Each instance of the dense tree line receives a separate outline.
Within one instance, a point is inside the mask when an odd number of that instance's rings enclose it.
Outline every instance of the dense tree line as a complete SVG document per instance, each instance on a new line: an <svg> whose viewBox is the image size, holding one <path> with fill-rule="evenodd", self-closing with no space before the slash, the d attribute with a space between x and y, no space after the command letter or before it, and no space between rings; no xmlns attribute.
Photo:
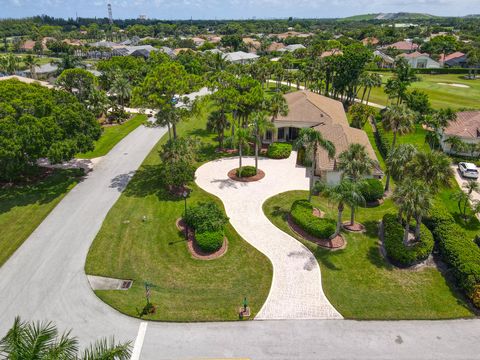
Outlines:
<svg viewBox="0 0 480 360"><path fill-rule="evenodd" d="M71 159L75 154L92 150L94 146L94 141L100 137L101 130L94 116L72 95L64 91L51 90L37 85L25 84L15 80L0 81L0 180L10 181L19 177L40 158L47 158L54 162L59 162Z"/></svg>

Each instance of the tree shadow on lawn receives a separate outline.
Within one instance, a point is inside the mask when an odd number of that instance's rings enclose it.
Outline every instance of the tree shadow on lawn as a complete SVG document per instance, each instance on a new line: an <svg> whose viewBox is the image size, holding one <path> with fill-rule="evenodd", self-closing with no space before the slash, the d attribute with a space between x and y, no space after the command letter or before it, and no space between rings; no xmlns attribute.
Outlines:
<svg viewBox="0 0 480 360"><path fill-rule="evenodd" d="M473 215L468 215L467 222L459 212L456 212L452 214L452 215L456 223L465 229L471 231L476 231L480 230L480 223L478 219Z"/></svg>
<svg viewBox="0 0 480 360"><path fill-rule="evenodd" d="M345 251L344 249L333 251L324 249L319 246L316 246L316 248L314 252L315 258L323 265L330 270L337 271L341 271L342 269L343 268L337 266L332 260L336 257L342 255Z"/></svg>
<svg viewBox="0 0 480 360"><path fill-rule="evenodd" d="M76 169L67 170L63 169L57 169L50 174L43 178L30 183L21 184L8 187L0 188L0 214L10 211L12 208L26 206L33 204L37 204L41 205L49 203L62 194L66 193L68 189L72 184L83 180L83 171Z"/></svg>
<svg viewBox="0 0 480 360"><path fill-rule="evenodd" d="M288 219L289 211L288 211L283 208L279 206L274 206L272 213L271 211L271 216L275 218L279 218L285 221Z"/></svg>
<svg viewBox="0 0 480 360"><path fill-rule="evenodd" d="M156 195L159 200L166 201L179 201L181 198L167 191L162 183L160 172L160 165L143 165L140 169L136 171L133 177L124 190L124 194L127 196L140 198L152 195ZM128 176L128 173L123 175L120 175L120 177ZM111 186L115 186L114 179Z"/></svg>

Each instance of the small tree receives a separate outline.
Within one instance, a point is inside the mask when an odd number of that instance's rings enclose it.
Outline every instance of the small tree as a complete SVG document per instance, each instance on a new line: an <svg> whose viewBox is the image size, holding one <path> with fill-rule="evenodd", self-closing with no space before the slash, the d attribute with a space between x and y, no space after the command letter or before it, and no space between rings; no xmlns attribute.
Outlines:
<svg viewBox="0 0 480 360"><path fill-rule="evenodd" d="M250 133L248 129L243 127L238 129L232 139L232 144L233 142L234 146L238 146L239 152L239 175L241 178L242 170L242 166L243 150L244 148L248 148L250 139Z"/></svg>
<svg viewBox="0 0 480 360"><path fill-rule="evenodd" d="M259 148L262 143L262 139L268 131L275 131L275 125L270 121L266 117L264 113L256 113L252 119L250 124L252 131L254 139L255 147L255 168L258 173L258 164Z"/></svg>
<svg viewBox="0 0 480 360"><path fill-rule="evenodd" d="M351 122L351 126L360 129L364 127L369 118L375 114L375 112L372 107L358 103L351 105L349 111Z"/></svg>

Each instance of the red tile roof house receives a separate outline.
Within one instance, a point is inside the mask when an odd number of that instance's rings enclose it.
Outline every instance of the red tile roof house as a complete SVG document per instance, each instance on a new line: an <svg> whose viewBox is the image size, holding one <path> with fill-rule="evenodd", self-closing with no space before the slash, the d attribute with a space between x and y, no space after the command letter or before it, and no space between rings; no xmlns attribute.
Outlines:
<svg viewBox="0 0 480 360"><path fill-rule="evenodd" d="M415 69L425 68L428 69L440 68L441 66L438 62L430 58L431 57L427 54L421 53L417 51L416 51L412 53L403 53L399 55L398 56L398 57L402 57L406 59L410 66Z"/></svg>
<svg viewBox="0 0 480 360"><path fill-rule="evenodd" d="M448 138L457 137L464 142L467 143L480 144L480 111L466 111L457 113L457 117L455 121L450 122L441 134L441 145L444 152L452 154L465 155L471 155L464 153L458 153L452 150L451 146L448 142Z"/></svg>
<svg viewBox="0 0 480 360"><path fill-rule="evenodd" d="M465 54L461 52L455 52L446 56L441 54L440 58L440 62L443 66L454 67L459 67L457 66L465 67L468 65L467 58L466 54Z"/></svg>
<svg viewBox="0 0 480 360"><path fill-rule="evenodd" d="M316 176L330 184L339 184L342 174L338 169L338 155L349 148L349 144L356 143L363 145L371 159L378 165L373 169L372 176L380 179L383 175L377 157L365 131L350 127L343 106L342 102L308 91L304 90L290 93L284 95L290 110L286 116L279 115L272 121L277 129L276 133L268 132L264 139L264 143L294 141L298 136L300 129L305 128L313 128L319 131L325 139L331 141L336 147L336 156L331 160L324 148L319 148L317 152Z"/></svg>
<svg viewBox="0 0 480 360"><path fill-rule="evenodd" d="M419 47L418 45L410 41L401 41L388 45L386 45L382 47L383 49L392 48L396 49L399 51L406 53L412 52L416 51Z"/></svg>

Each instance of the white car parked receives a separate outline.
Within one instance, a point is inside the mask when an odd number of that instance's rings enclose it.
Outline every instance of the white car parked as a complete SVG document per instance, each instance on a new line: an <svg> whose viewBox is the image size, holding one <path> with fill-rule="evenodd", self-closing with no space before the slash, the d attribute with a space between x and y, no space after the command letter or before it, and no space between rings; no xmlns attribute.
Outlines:
<svg viewBox="0 0 480 360"><path fill-rule="evenodd" d="M458 169L463 177L471 179L478 179L479 175L479 173L476 165L472 163L460 162L458 165Z"/></svg>

